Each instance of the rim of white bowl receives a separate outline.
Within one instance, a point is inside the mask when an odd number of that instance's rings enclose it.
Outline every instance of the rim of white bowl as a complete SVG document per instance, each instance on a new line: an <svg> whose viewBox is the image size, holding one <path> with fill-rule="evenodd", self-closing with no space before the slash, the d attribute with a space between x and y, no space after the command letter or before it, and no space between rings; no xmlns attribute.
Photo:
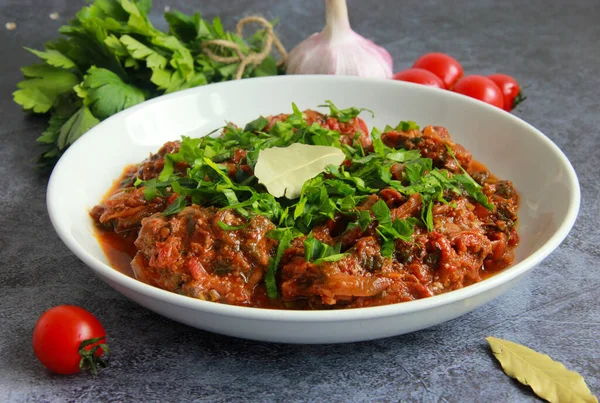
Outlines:
<svg viewBox="0 0 600 403"><path fill-rule="evenodd" d="M118 113L94 127L67 150L56 165L49 180L47 191L47 205L50 218L56 232L69 249L89 267L101 276L139 294L189 309L230 317L282 322L334 322L372 319L424 311L470 298L498 287L526 273L538 264L560 245L569 233L575 223L580 207L580 186L575 170L559 147L540 131L528 123L510 113L496 107L454 92L441 90L416 84L385 79L353 77L348 76L306 75L287 75L255 78L211 84L161 96L144 102ZM415 90L444 97L454 97L457 101L498 114L521 126L547 145L559 160L563 163L570 188L568 211L557 230L550 239L522 261L483 281L457 290L427 298L387 305L360 308L310 311L270 309L229 305L221 303L200 300L171 292L149 285L122 273L89 254L74 238L66 227L60 224L54 212L60 210L60 194L55 190L62 171L68 167L70 156L76 154L80 148L85 148L87 139L99 132L107 121L122 118L152 104L163 102L195 92L201 92L208 88L214 90L220 86L243 85L251 81L311 81L339 81L351 84L361 82L376 86L386 86L409 87Z"/></svg>

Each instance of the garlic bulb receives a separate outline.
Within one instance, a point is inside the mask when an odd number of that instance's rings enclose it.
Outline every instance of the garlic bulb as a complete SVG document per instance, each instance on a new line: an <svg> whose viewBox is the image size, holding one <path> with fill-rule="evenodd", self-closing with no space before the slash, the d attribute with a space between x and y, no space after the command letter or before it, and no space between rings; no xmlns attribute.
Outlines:
<svg viewBox="0 0 600 403"><path fill-rule="evenodd" d="M392 59L389 53L383 48L354 32L351 28L349 22L346 0L326 0L326 25L320 33L315 33L302 42L289 53L286 70L287 74L325 74L348 75L367 77L392 78Z"/></svg>

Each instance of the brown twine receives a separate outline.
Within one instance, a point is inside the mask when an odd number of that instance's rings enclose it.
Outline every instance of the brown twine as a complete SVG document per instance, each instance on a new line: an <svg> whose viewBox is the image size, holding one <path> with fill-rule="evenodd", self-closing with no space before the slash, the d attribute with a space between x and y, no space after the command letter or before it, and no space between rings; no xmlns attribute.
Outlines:
<svg viewBox="0 0 600 403"><path fill-rule="evenodd" d="M251 52L246 56L242 51L241 47L236 43L232 41L221 39L209 40L202 43L202 49L210 59L217 62L230 63L240 63L235 76L235 80L241 79L245 69L248 65L252 64L256 66L263 62L269 55L274 44L282 58L277 62L277 66L283 65L287 58L287 53L276 34L274 33L272 25L264 18L257 16L249 16L239 21L236 28L238 36L242 37L244 26L249 23L256 23L264 27L267 32L264 47L259 53ZM233 50L238 56L230 56L226 57L215 54L210 48L210 46L219 46Z"/></svg>

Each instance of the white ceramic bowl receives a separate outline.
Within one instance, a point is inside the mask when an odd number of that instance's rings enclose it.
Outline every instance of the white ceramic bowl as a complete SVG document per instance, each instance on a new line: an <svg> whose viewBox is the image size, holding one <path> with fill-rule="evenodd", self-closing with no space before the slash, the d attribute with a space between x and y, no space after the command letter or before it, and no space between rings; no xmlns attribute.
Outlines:
<svg viewBox="0 0 600 403"><path fill-rule="evenodd" d="M52 223L64 243L103 280L119 292L147 308L174 320L205 330L244 338L276 342L307 343L338 343L381 338L419 330L460 316L495 298L509 289L562 242L574 223L579 209L580 193L577 177L565 155L542 133L516 117L497 108L454 93L403 82L334 76L284 76L244 80L201 87L157 98L117 114L92 129L67 151L55 168L48 185L47 204ZM125 275L110 267L95 237L89 210L100 201L126 164L139 162L167 141L186 136L202 136L228 121L243 124L259 116L291 111L291 101L302 109L313 108L329 99L340 107L358 106L374 110L376 117L362 116L370 127L396 123L401 120L413 120L422 126L429 124L446 126L455 141L462 144L500 178L512 180L521 196L519 233L521 238L514 266L489 279L462 289L426 299L378 307L328 311L284 311L232 306L194 299L152 287Z"/></svg>

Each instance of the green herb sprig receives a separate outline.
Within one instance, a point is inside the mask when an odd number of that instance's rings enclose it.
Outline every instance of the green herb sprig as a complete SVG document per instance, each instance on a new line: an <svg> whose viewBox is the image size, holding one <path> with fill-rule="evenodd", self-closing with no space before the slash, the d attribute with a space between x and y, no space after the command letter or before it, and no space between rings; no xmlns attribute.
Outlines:
<svg viewBox="0 0 600 403"><path fill-rule="evenodd" d="M232 80L240 64L216 62L203 50L203 43L214 40L224 40L237 44L244 55L261 51L265 44L267 32L262 29L245 40L236 34L224 30L218 16L210 22L201 18L200 14L188 15L175 11L165 13L169 32L156 29L149 20L151 0L95 0L92 4L83 7L69 23L58 30L63 35L57 40L46 43L43 51L25 48L41 59L40 63L20 68L25 79L17 84L18 89L13 93L14 101L28 111L38 114L49 114L49 125L37 141L45 146L37 161L43 166L52 166L67 148L90 129L104 119L122 110L159 95L210 83ZM249 64L244 71L242 77L277 75L280 71L273 56L269 56L257 66ZM211 51L223 57L237 56L234 50L223 47Z"/></svg>

